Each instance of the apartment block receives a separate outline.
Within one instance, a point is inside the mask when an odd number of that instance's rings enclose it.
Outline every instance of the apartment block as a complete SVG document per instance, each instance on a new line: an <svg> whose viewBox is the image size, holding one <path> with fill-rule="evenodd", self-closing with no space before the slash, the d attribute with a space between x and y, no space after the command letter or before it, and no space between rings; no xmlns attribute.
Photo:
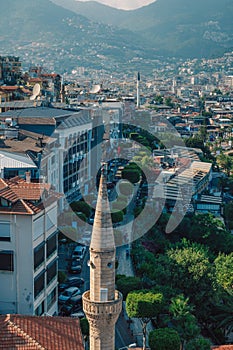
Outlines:
<svg viewBox="0 0 233 350"><path fill-rule="evenodd" d="M51 190L50 184L31 183L28 175L26 181L19 177L8 180L0 179L0 278L1 282L0 297L0 313L6 314L7 313L31 315L57 314L58 309L57 300L57 202L59 195Z"/></svg>

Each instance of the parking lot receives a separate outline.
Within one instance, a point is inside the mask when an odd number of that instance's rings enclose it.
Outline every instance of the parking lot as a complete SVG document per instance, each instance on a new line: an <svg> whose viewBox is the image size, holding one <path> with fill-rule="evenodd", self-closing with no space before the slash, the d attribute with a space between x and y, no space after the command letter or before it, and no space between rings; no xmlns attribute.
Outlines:
<svg viewBox="0 0 233 350"><path fill-rule="evenodd" d="M75 312L76 314L78 313L77 317L82 316L81 300L78 296L82 296L83 292L89 289L90 285L89 281L90 277L89 268L87 262L89 259L89 247L85 247L84 251L84 255L80 259L73 255L75 249L78 244L74 242L70 243L61 242L59 243L58 254L59 257L58 262L58 270L66 274L66 280L73 277L77 277L83 279L83 283L78 286L79 292L72 297L72 296L65 302L61 301L60 295L63 294L64 290L61 285L58 287L60 300L59 303L59 311L60 315L67 316ZM63 311L62 313L62 308L66 302L67 306L67 309L69 309L69 305L73 302L76 303L77 307L70 307L70 314L68 311L65 315ZM73 271L72 272L71 265L78 259L78 264L81 265L81 268ZM65 286L69 288L71 286L67 285ZM74 256L72 260L72 255Z"/></svg>

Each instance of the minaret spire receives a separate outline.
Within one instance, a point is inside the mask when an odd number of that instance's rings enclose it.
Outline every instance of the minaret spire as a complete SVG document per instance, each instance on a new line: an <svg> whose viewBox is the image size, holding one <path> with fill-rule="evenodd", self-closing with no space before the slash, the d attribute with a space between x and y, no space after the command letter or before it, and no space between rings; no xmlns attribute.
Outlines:
<svg viewBox="0 0 233 350"><path fill-rule="evenodd" d="M111 213L108 199L107 184L106 186L107 180L107 163L102 165L101 173L97 203L96 207L94 223L93 227L92 236L90 247L91 250L98 250L102 251L108 249L115 249L115 244L113 230L112 226Z"/></svg>
<svg viewBox="0 0 233 350"><path fill-rule="evenodd" d="M118 318L122 308L122 294L115 290L115 244L109 203L107 189L107 164L102 165L96 210L90 247L90 291L83 293L83 309L89 322L90 328L90 350L115 350L115 324Z"/></svg>

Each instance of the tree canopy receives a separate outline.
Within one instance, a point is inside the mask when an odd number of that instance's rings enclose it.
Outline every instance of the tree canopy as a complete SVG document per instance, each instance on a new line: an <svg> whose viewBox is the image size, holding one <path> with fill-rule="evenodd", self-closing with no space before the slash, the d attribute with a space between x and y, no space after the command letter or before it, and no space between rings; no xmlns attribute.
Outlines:
<svg viewBox="0 0 233 350"><path fill-rule="evenodd" d="M149 345L151 349L152 350L180 350L180 343L181 343L179 335L176 330L169 328L158 328L160 329L156 329L149 333Z"/></svg>

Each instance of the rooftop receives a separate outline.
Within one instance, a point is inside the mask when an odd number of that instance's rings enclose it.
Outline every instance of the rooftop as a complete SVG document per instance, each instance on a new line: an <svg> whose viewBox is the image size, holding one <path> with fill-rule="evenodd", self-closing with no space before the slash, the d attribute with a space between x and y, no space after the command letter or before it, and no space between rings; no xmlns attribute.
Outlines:
<svg viewBox="0 0 233 350"><path fill-rule="evenodd" d="M52 191L51 186L47 184L27 182L23 179L19 177L16 177L9 180L4 180L0 177L0 214L14 214L33 215L38 213L44 209L45 203L50 204L53 202L57 201L60 196L59 194Z"/></svg>
<svg viewBox="0 0 233 350"><path fill-rule="evenodd" d="M44 349L49 350L73 349L78 350L84 350L81 333L79 319L66 318L62 317L50 317L44 316L40 317L36 316L12 315L0 315L0 349L5 350L19 349L24 350L40 350Z"/></svg>

